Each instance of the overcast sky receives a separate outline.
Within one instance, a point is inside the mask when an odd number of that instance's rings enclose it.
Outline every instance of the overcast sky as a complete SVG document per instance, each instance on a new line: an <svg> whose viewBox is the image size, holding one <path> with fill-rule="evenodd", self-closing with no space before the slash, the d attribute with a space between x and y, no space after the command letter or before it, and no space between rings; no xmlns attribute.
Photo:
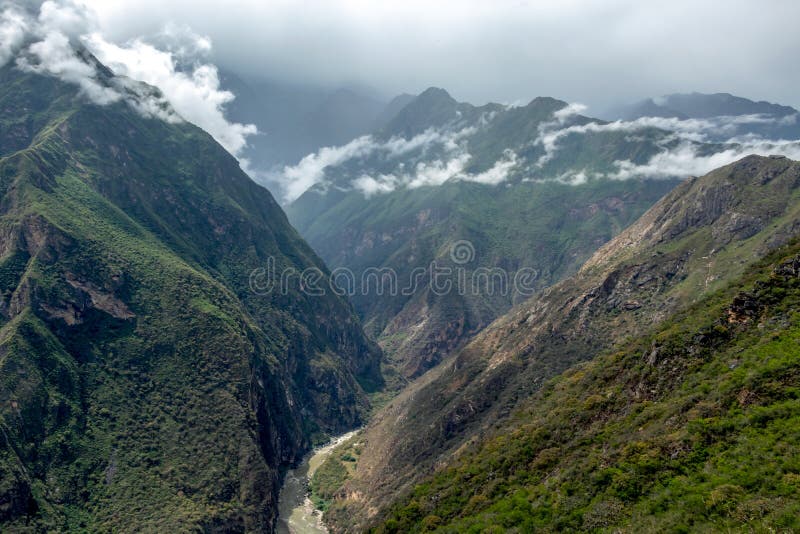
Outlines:
<svg viewBox="0 0 800 534"><path fill-rule="evenodd" d="M486 1L454 0L307 1L263 0L87 0L96 11L103 31L111 40L120 41L157 32L167 23L187 26L212 40L214 62L247 75L327 85L365 84L388 96L401 92L417 92L431 85L444 87L459 99L481 104L486 101L525 102L538 95L548 95L571 101L586 102L594 111L619 101L674 92L724 92L800 106L800 31L800 2L796 0L677 0L663 1L617 0Z"/></svg>

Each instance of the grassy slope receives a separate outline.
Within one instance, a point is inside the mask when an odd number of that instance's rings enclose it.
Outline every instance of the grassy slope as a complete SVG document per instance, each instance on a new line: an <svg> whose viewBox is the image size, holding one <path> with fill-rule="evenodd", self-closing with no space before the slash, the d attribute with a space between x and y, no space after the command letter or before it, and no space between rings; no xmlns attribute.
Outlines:
<svg viewBox="0 0 800 534"><path fill-rule="evenodd" d="M779 251L746 272L740 279L661 324L655 333L628 341L589 363L576 366L549 383L519 411L509 425L464 454L456 463L415 488L411 497L395 509L379 531L398 532L437 530L449 532L598 530L640 532L716 531L726 529L786 531L800 529L800 463L793 453L800 443L800 244Z"/></svg>

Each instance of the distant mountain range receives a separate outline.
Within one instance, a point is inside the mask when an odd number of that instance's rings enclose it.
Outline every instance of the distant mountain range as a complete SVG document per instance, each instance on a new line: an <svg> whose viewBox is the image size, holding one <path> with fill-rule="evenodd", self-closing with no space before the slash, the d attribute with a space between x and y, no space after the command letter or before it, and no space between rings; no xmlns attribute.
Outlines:
<svg viewBox="0 0 800 534"><path fill-rule="evenodd" d="M489 104L479 107L455 101L444 89L430 88L408 103L384 127L341 147L309 156L290 172L315 184L286 208L291 221L332 268L349 268L359 281L370 271L391 269L402 282L434 262L447 263L451 247L468 240L476 255L466 268L467 278L494 268L513 274L526 267L538 273L532 290L542 289L575 272L594 250L628 225L681 180L752 152L800 152L800 144L764 141L720 141L723 130L731 137L745 127L755 136L767 119L749 115L702 120L656 117L610 122L583 116L581 107L551 98L538 98L520 107ZM412 378L427 370L523 297L517 292L484 294L437 295L430 291L430 277L423 277L415 291L393 295L356 292L351 299L370 333L378 339L401 377ZM764 110L763 105L736 98L731 106L714 108L728 112ZM793 117L788 108L773 106L787 117Z"/></svg>
<svg viewBox="0 0 800 534"><path fill-rule="evenodd" d="M673 94L655 98L650 98L608 112L604 118L611 120L634 120L646 117L657 117L681 119L712 119L722 117L739 117L739 122L731 121L729 126L733 131L718 132L715 137L721 140L729 139L735 135L756 135L769 139L800 139L800 113L793 107L761 101L755 101L725 93L708 94L698 93Z"/></svg>

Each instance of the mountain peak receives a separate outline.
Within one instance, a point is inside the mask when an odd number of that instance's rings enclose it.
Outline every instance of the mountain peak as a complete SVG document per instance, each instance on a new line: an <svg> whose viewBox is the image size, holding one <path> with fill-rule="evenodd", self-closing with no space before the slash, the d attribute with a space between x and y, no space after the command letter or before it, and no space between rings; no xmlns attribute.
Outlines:
<svg viewBox="0 0 800 534"><path fill-rule="evenodd" d="M532 107L545 107L543 106L563 108L569 104L564 101L552 97L544 96L537 96L526 105Z"/></svg>
<svg viewBox="0 0 800 534"><path fill-rule="evenodd" d="M432 86L421 93L416 99L420 101L426 101L447 102L457 104L457 102L445 89Z"/></svg>
<svg viewBox="0 0 800 534"><path fill-rule="evenodd" d="M396 114L392 120L387 123L384 132L389 135L398 135L409 137L420 133L429 128L442 126L458 118L459 107L469 105L458 103L446 90L435 87L430 87L412 100Z"/></svg>

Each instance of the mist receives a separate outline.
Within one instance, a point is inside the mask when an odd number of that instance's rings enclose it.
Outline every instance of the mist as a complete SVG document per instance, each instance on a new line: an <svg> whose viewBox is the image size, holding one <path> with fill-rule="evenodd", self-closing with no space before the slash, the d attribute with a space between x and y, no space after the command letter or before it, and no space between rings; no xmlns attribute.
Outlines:
<svg viewBox="0 0 800 534"><path fill-rule="evenodd" d="M800 70L794 68L800 49L795 22L800 19L800 4L790 0L772 0L768 4L744 1L679 0L667 3L626 0L540 2L509 0L491 2L465 1L313 1L307 2L232 0L221 9L218 3L183 0L159 1L88 0L106 36L118 42L160 32L166 22L186 26L214 41L213 58L217 65L248 77L336 87L345 84L369 86L387 97L403 92L417 93L429 86L444 87L458 99L478 104L490 101L508 103L529 101L533 96L544 95L586 103L595 115L608 106L642 97L678 92L726 92L798 106L800 98L794 89L800 82Z"/></svg>

